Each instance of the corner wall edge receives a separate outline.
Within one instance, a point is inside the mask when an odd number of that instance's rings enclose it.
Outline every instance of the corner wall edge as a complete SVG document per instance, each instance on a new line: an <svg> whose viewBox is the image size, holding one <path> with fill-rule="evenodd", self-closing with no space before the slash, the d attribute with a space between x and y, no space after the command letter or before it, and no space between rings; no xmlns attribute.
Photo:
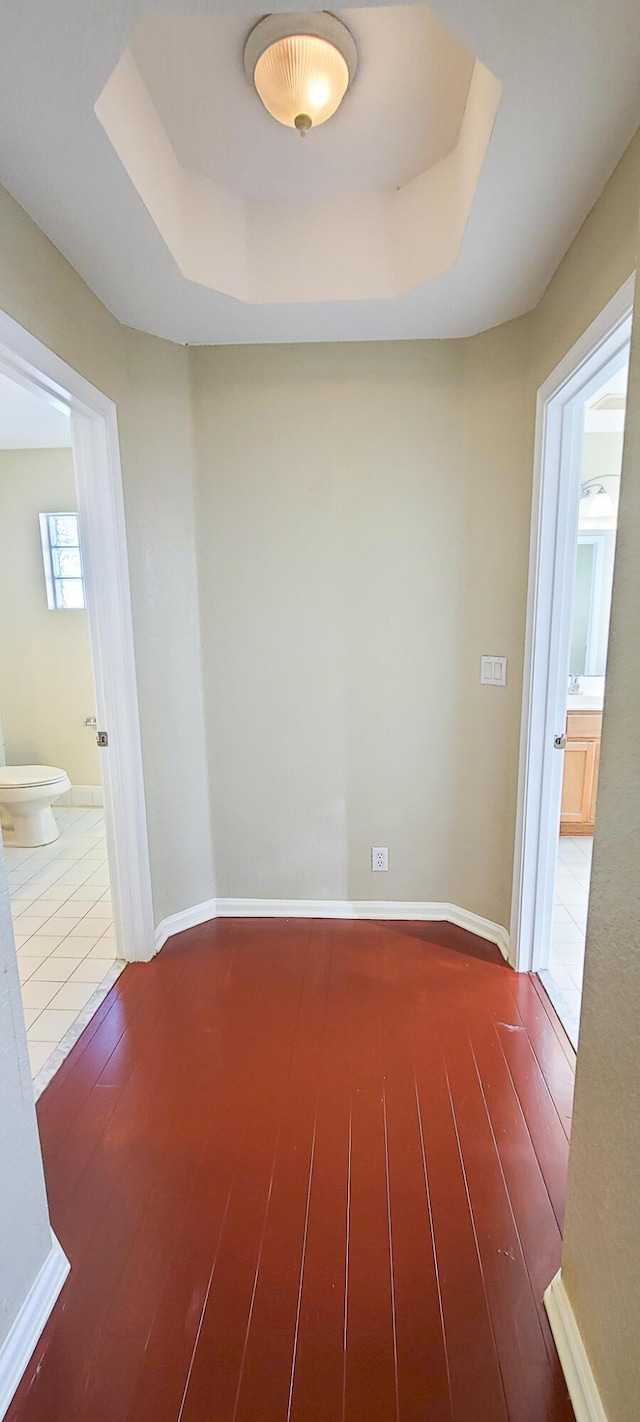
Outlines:
<svg viewBox="0 0 640 1422"><path fill-rule="evenodd" d="M0 1419L4 1418L69 1273L70 1264L58 1240L51 1231L51 1248L27 1294L11 1327L0 1349Z"/></svg>
<svg viewBox="0 0 640 1422"><path fill-rule="evenodd" d="M544 1294L544 1303L577 1422L608 1422L607 1416L578 1325L559 1269Z"/></svg>

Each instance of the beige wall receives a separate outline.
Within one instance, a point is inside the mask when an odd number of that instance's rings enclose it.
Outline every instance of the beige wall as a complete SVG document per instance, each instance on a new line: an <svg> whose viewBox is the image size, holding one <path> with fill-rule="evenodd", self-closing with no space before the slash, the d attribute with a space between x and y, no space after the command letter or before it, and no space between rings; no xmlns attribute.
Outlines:
<svg viewBox="0 0 640 1422"><path fill-rule="evenodd" d="M0 450L0 525L2 529L2 556L0 560L0 720L8 764L46 764L63 767L74 785L99 785L101 772L95 736L84 724L85 718L95 715L95 701L87 611L50 612L47 605L38 515L42 512L73 510L77 505L71 449Z"/></svg>
<svg viewBox="0 0 640 1422"><path fill-rule="evenodd" d="M631 143L558 268L538 306L529 318L531 325L531 361L532 377L536 390L633 271L637 262L638 234L637 218L640 189L640 130Z"/></svg>
<svg viewBox="0 0 640 1422"><path fill-rule="evenodd" d="M464 687L454 727L457 765L456 887L454 902L508 927L510 920L524 643L535 400L528 369L530 331L527 319L513 322L465 342L465 419L466 517L463 562L465 581L464 624ZM503 690L480 685L480 660L483 653L504 654L508 657L507 687Z"/></svg>
<svg viewBox="0 0 640 1422"><path fill-rule="evenodd" d="M206 704L218 891L222 897L450 900L508 924L521 669L522 611L526 580L528 472L523 441L525 345L521 322L476 344L437 342L201 350L191 352L198 464L200 576ZM510 656L509 686L503 692L479 686L480 654L499 651ZM370 847L389 846L389 873L373 878ZM493 421L496 399L501 410L499 442Z"/></svg>
<svg viewBox="0 0 640 1422"><path fill-rule="evenodd" d="M212 896L213 878L203 717L194 537L192 425L185 349L121 327L9 195L0 189L0 307L117 403L123 474L154 905L156 920Z"/></svg>
<svg viewBox="0 0 640 1422"><path fill-rule="evenodd" d="M462 392L462 350L446 343L196 350L192 356L199 481L199 537L204 663L218 891L222 896L335 898L446 898L454 891L456 808L451 792L456 770L456 747L450 719L460 700L463 669L464 468L460 411ZM390 871L372 881L368 855L372 844L389 845Z"/></svg>
<svg viewBox="0 0 640 1422"><path fill-rule="evenodd" d="M448 898L504 924L509 921L535 389L634 266L634 208L640 186L640 139L635 139L534 314L469 341L187 351L120 327L7 194L0 199L0 305L117 401L120 428L156 919L213 895L210 813L213 806L220 893L225 896ZM479 687L477 666L483 650L509 656L509 683L504 693ZM390 845L390 874L374 880L368 867L369 846L381 841ZM198 453L197 510L194 501L193 393ZM203 712L199 602L207 704ZM196 518L199 525L200 599L196 579Z"/></svg>
<svg viewBox="0 0 640 1422"><path fill-rule="evenodd" d="M51 1238L41 1156L37 1130L33 1093L4 860L0 854L0 1267L0 1350L16 1316L50 1251Z"/></svg>
<svg viewBox="0 0 640 1422"><path fill-rule="evenodd" d="M564 1281L600 1387L608 1422L636 1422L640 1412L640 1231L638 1227L638 1188L640 1180L640 722L640 638L637 625L640 598L640 328L636 322L629 387L598 797L597 817L587 939L583 1001L562 1270Z"/></svg>
<svg viewBox="0 0 640 1422"><path fill-rule="evenodd" d="M536 389L634 268L635 218L640 187L640 139L635 140L534 314L466 341L195 349L190 352L197 456L199 561L207 732L218 892L222 897L447 900L508 926L512 883ZM505 691L479 685L481 654L507 654L510 667ZM389 873L374 878L368 863L371 844L389 845Z"/></svg>

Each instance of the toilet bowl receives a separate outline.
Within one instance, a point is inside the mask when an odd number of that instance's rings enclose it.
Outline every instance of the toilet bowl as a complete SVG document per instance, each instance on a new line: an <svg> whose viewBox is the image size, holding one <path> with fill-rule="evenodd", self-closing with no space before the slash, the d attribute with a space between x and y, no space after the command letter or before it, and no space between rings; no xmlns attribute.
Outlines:
<svg viewBox="0 0 640 1422"><path fill-rule="evenodd" d="M64 769L43 765L0 766L0 809L3 825L12 827L11 844L17 847L35 847L48 844L56 840L60 833L50 804L72 787L70 781Z"/></svg>

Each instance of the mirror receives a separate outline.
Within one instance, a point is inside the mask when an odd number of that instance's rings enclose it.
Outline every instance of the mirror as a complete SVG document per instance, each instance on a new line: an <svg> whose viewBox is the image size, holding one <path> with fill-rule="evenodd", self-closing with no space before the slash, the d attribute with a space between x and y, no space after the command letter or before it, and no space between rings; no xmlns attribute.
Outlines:
<svg viewBox="0 0 640 1422"><path fill-rule="evenodd" d="M574 585L570 663L570 675L575 676L604 676L606 669L607 644L611 602L616 533L614 528L578 534L578 541Z"/></svg>

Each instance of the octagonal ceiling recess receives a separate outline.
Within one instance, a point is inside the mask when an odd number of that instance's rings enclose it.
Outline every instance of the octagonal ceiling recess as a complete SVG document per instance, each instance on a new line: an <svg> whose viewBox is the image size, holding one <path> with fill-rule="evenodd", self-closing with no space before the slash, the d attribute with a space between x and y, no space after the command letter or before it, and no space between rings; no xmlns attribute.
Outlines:
<svg viewBox="0 0 640 1422"><path fill-rule="evenodd" d="M300 198L338 167L327 154L340 158L338 194L384 181L393 161L398 164L390 186L409 183L423 167L413 167L418 129L406 107L404 131L377 125L374 141L366 142L381 91L392 110L405 103L391 22L387 31L388 51L375 62L353 1L346 19L360 50L358 73L336 116L303 141L268 117L242 68L242 48L256 18L256 0L129 0L89 5L86 0L24 0L4 7L0 51L0 181L108 309L123 324L174 342L204 345L457 338L471 336L534 308L640 123L640 7L637 0L608 0L607 4L482 0L430 0L448 29L503 82L503 93L456 262L447 271L389 300L244 302L185 278L95 114L95 102L131 43L146 88L154 65L167 66L170 58L151 55L152 30L146 61L135 53L144 36L141 21L182 16L196 26L219 7L233 21L236 47L230 58L248 103L242 124L252 126L237 183L257 200L285 196L295 175ZM222 188L225 171L238 168L239 114L222 110L223 140L212 150L204 124L194 131L190 98L181 85L182 101L172 89L173 147L181 165L203 174L215 159ZM192 88L205 117L219 103L210 80L209 56L203 51L191 73ZM440 122L421 127L425 145L442 141L441 75L436 72L423 84L420 102L432 104ZM288 140L288 173L266 159L263 146L271 130ZM616 192L621 213L636 160L632 151ZM170 63L176 76L187 58L180 28ZM371 85L374 99L356 126L363 86ZM333 143L349 115L349 151ZM406 62L408 81L419 58L411 54Z"/></svg>
<svg viewBox="0 0 640 1422"><path fill-rule="evenodd" d="M448 270L456 260L500 100L501 84L424 5L348 10L339 15L356 41L359 71L336 114L300 143L298 135L268 115L243 68L244 45L254 22L227 14L149 18L141 23L95 104L95 112L184 277L247 303L328 302L396 297Z"/></svg>

